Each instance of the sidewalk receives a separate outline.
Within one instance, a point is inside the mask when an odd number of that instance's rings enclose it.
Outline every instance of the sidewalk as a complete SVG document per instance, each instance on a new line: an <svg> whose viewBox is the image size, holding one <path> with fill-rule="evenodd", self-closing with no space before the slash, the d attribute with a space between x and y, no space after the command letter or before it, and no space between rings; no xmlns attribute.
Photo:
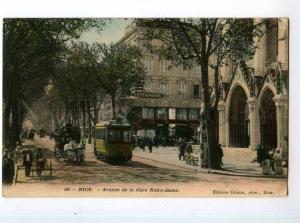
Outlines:
<svg viewBox="0 0 300 223"><path fill-rule="evenodd" d="M180 161L178 158L178 151L177 147L163 147L155 148L154 146L151 154L146 146L145 152L138 147L133 150L133 157L138 157L159 162L170 165L185 169L190 170L208 173L228 175L235 176L241 176L256 177L287 178L287 170L288 169L284 168L284 174L279 176L273 175L262 175L262 167L260 167L258 163L254 163L250 162L256 157L256 152L243 148L223 148L224 155L223 160L224 165L222 170L215 170L203 169L199 166L194 166L186 164L185 161ZM196 145L195 151L199 150ZM200 155L198 152L199 159L200 161Z"/></svg>

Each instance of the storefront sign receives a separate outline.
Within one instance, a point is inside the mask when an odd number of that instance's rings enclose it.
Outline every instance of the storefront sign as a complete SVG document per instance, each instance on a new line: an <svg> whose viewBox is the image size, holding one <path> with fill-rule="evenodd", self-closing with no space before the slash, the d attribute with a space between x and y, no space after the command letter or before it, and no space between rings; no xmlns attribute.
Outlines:
<svg viewBox="0 0 300 223"><path fill-rule="evenodd" d="M145 98L160 98L163 96L159 93L155 93L141 92L137 92L133 94L133 96Z"/></svg>

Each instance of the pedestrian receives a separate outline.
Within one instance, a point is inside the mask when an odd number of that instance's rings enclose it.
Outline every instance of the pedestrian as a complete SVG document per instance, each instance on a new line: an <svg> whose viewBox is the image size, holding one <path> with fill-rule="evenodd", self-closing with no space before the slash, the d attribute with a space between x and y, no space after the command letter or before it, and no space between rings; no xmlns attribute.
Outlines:
<svg viewBox="0 0 300 223"><path fill-rule="evenodd" d="M189 156L193 151L193 149L191 143L187 143L186 151Z"/></svg>
<svg viewBox="0 0 300 223"><path fill-rule="evenodd" d="M26 139L28 139L29 141L30 137L30 130L28 128L26 131Z"/></svg>
<svg viewBox="0 0 300 223"><path fill-rule="evenodd" d="M274 155L276 152L276 148L275 148L271 150L270 153L270 159L271 169L274 173L275 171L274 158L273 160Z"/></svg>
<svg viewBox="0 0 300 223"><path fill-rule="evenodd" d="M264 162L264 156L265 154L264 147L263 147L260 145L258 145L257 148L257 161L260 165L261 167L262 165L263 160Z"/></svg>
<svg viewBox="0 0 300 223"><path fill-rule="evenodd" d="M140 146L143 151L145 151L145 143L146 141L144 136L142 139L141 137L141 141Z"/></svg>
<svg viewBox="0 0 300 223"><path fill-rule="evenodd" d="M187 144L186 144L185 140L183 140L179 148L179 153L178 157L179 155L179 159L180 161L182 157L184 161L185 159L185 153Z"/></svg>
<svg viewBox="0 0 300 223"><path fill-rule="evenodd" d="M36 168L37 176L41 176L41 173L45 166L45 163L46 161L41 149L42 148L38 148L35 158L36 162Z"/></svg>
<svg viewBox="0 0 300 223"><path fill-rule="evenodd" d="M2 182L5 184L12 184L15 172L14 160L13 159L12 154L7 151L4 152L4 153L2 165Z"/></svg>
<svg viewBox="0 0 300 223"><path fill-rule="evenodd" d="M271 163L272 157L270 155L269 151L267 147L265 147L263 148L264 154L262 164L263 174L268 175L272 173Z"/></svg>
<svg viewBox="0 0 300 223"><path fill-rule="evenodd" d="M137 136L137 146L141 148L141 140L140 136Z"/></svg>
<svg viewBox="0 0 300 223"><path fill-rule="evenodd" d="M149 152L152 153L153 142L151 138L149 138L148 143Z"/></svg>
<svg viewBox="0 0 300 223"><path fill-rule="evenodd" d="M32 141L34 141L35 130L33 129L31 129L29 133L29 139Z"/></svg>
<svg viewBox="0 0 300 223"><path fill-rule="evenodd" d="M279 175L283 174L282 159L282 155L280 149L276 149L274 155L273 154L274 170L276 175Z"/></svg>
<svg viewBox="0 0 300 223"><path fill-rule="evenodd" d="M134 136L132 136L132 146L133 144L132 149L134 150L136 146L136 137Z"/></svg>
<svg viewBox="0 0 300 223"><path fill-rule="evenodd" d="M223 163L222 159L224 155L220 142L217 147L216 155L217 159L217 169L222 169L223 165Z"/></svg>
<svg viewBox="0 0 300 223"><path fill-rule="evenodd" d="M30 176L31 168L33 160L33 155L31 149L30 150L29 148L25 150L24 153L23 160L23 164L25 167L25 176L28 177Z"/></svg>

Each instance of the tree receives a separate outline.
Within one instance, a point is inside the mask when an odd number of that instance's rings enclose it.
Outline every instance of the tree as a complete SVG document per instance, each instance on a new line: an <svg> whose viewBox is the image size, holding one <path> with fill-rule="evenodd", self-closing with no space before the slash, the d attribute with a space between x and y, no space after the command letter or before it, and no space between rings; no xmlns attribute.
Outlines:
<svg viewBox="0 0 300 223"><path fill-rule="evenodd" d="M112 119L116 117L116 101L117 97L122 96L128 95L132 87L141 85L145 74L145 70L141 60L142 55L140 50L136 47L123 44L113 44L109 45L103 44L98 44L99 50L102 54L102 59L99 65L99 75L98 79L102 87L107 94L111 97L112 103L112 111L113 115Z"/></svg>
<svg viewBox="0 0 300 223"><path fill-rule="evenodd" d="M96 103L102 93L101 86L97 80L98 67L100 55L98 49L95 45L90 46L90 45L84 42L73 42L69 45L68 49L63 52L61 56L63 58L57 66L53 83L54 89L59 93L60 99L63 103L65 108L65 120L69 121L78 126L82 124L84 137L86 134L86 122L89 127L89 140L91 137L91 132L92 122L96 121L92 118L91 109L92 105L96 110ZM81 118L80 114L82 114L82 122Z"/></svg>
<svg viewBox="0 0 300 223"><path fill-rule="evenodd" d="M216 151L217 143L216 129L218 125L217 121L217 108L221 91L219 82L220 78L219 68L225 63L233 58L238 59L243 59L250 58L255 52L254 38L263 36L262 23L256 23L251 19L238 19L228 18L224 19L212 18L209 19L203 18L172 19L137 19L136 23L143 33L140 38L144 45L176 65L182 64L186 67L190 67L195 64L201 66L201 83L203 92L204 112L204 119L206 123L210 166L213 168L219 168ZM211 85L209 82L209 68L214 69L213 82L213 90L210 90ZM162 45L154 46L151 41L156 39L160 40ZM210 100L213 93L214 101Z"/></svg>
<svg viewBox="0 0 300 223"><path fill-rule="evenodd" d="M88 19L50 19L4 19L3 34L3 104L3 117L4 145L14 149L21 127L23 115L25 109L21 102L25 102L28 106L41 95L51 76L54 72L55 63L59 60L59 53L64 50L68 42L72 39L78 39L83 31L92 28L101 29L105 22L104 20ZM12 116L12 121L10 122L10 116Z"/></svg>

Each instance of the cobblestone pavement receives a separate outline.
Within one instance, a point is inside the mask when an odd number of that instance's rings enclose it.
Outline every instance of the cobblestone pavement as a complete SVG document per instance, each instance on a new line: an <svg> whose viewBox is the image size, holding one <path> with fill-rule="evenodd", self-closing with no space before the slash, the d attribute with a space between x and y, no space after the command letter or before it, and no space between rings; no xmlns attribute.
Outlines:
<svg viewBox="0 0 300 223"><path fill-rule="evenodd" d="M52 177L48 176L50 173L44 172L41 177L34 176L29 178L24 176L24 171L21 170L18 177L18 183L36 183L59 184L85 184L108 183L166 183L203 182L210 184L213 182L223 182L228 184L233 183L235 184L241 182L254 183L258 182L263 183L272 184L277 182L286 183L286 179L264 179L228 176L210 174L206 173L202 173L189 169L182 168L179 166L173 166L169 164L147 159L137 156L133 156L133 159L127 163L121 164L109 164L95 159L93 152L92 144L87 145L86 156L85 162L81 166L73 165L68 165L56 162L53 155L53 151L54 141L46 137L41 139L37 137L35 141L27 141L26 144L31 144L41 148L48 160L52 162L54 170Z"/></svg>

